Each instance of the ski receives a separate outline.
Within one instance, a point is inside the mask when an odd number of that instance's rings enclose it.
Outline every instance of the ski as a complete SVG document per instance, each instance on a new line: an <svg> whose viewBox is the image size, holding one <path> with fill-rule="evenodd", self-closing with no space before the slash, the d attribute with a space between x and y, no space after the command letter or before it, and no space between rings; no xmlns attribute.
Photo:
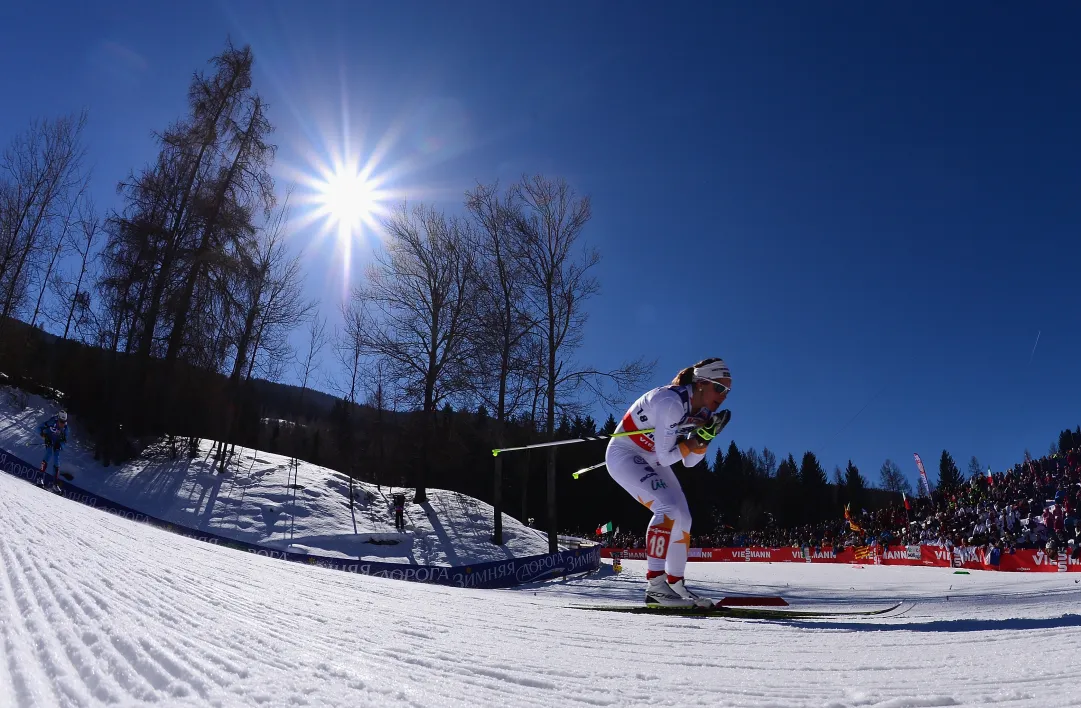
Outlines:
<svg viewBox="0 0 1081 708"><path fill-rule="evenodd" d="M903 603L899 602L891 606L874 610L832 611L770 609L760 606L716 606L712 608L674 607L655 605L584 605L572 606L572 609L638 614L651 614L680 617L724 617L744 619L765 619L788 620L872 617L886 614L899 608Z"/></svg>
<svg viewBox="0 0 1081 708"><path fill-rule="evenodd" d="M778 596L727 596L718 601L715 601L715 605L730 607L746 606L767 607L785 607L790 604L783 598Z"/></svg>

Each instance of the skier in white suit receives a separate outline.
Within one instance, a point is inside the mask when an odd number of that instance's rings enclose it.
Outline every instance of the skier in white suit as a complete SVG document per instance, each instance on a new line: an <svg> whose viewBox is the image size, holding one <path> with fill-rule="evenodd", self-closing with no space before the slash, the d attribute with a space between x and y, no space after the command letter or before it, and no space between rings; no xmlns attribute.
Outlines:
<svg viewBox="0 0 1081 708"><path fill-rule="evenodd" d="M655 431L610 439L606 453L606 466L613 479L653 513L646 532L647 571L646 603L670 606L709 606L713 603L687 589L683 578L690 541L691 517L686 499L672 467L681 460L686 468L702 461L710 442L728 422L731 412L719 409L731 388L731 373L723 360L714 357L682 370L670 385L651 389L632 404L617 427L616 433L650 429Z"/></svg>

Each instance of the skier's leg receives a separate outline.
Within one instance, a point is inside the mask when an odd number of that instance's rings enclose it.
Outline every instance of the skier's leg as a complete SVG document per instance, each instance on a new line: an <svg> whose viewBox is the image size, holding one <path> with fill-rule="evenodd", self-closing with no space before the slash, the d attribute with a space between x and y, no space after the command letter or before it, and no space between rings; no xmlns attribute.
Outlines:
<svg viewBox="0 0 1081 708"><path fill-rule="evenodd" d="M40 471L38 479L39 484L44 485L49 462L53 453L53 447L49 444L45 444L45 453L40 467Z"/></svg>
<svg viewBox="0 0 1081 708"><path fill-rule="evenodd" d="M674 489L673 493L669 495L673 511L671 515L673 522L669 547L665 563L665 571L668 577L668 582L674 582L684 576L690 542L691 516L686 498L682 491L678 481L672 473Z"/></svg>
<svg viewBox="0 0 1081 708"><path fill-rule="evenodd" d="M686 554L689 537L690 517L686 501L678 481L671 468L658 465L650 465L643 456L630 453L611 447L606 457L607 468L614 480L641 503L654 513L646 529L647 577L651 578L663 574L666 569L666 559L674 554L675 561L674 569L681 569L686 562Z"/></svg>

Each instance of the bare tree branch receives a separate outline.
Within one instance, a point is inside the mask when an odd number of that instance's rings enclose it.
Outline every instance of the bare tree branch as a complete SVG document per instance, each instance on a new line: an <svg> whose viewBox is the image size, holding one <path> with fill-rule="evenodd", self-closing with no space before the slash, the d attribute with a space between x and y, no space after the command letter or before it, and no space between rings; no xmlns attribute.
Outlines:
<svg viewBox="0 0 1081 708"><path fill-rule="evenodd" d="M377 253L367 272L367 282L354 291L353 297L371 316L370 336L366 345L371 354L384 362L391 376L425 413L427 425L443 400L469 391L469 364L475 324L474 310L476 295L476 238L471 224L421 205L410 210L403 204L385 224L387 239L385 251ZM427 499L422 480L415 497L418 503Z"/></svg>

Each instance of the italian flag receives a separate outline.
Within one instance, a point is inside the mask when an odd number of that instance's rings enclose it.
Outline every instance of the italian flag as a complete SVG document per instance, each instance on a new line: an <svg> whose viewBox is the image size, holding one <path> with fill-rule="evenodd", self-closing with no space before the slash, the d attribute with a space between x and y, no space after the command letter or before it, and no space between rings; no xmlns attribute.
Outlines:
<svg viewBox="0 0 1081 708"><path fill-rule="evenodd" d="M910 504L905 493L906 492L902 492L903 501L906 511L910 511Z"/></svg>
<svg viewBox="0 0 1081 708"><path fill-rule="evenodd" d="M613 525L612 522L607 522L607 523L598 527L596 531L596 535L602 535L606 533L610 533L613 529Z"/></svg>

